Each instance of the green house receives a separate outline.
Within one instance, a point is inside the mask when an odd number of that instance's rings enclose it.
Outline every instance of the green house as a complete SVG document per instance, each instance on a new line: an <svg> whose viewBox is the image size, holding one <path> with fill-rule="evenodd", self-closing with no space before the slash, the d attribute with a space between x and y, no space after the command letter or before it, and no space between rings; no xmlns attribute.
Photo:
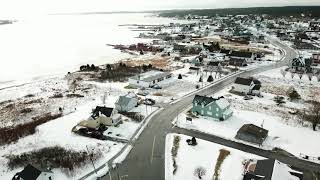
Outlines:
<svg viewBox="0 0 320 180"><path fill-rule="evenodd" d="M229 118L233 115L233 111L230 108L230 103L223 97L215 98L204 96L196 95L193 101L193 105L192 110L193 113L198 115L210 117L221 121L225 120Z"/></svg>

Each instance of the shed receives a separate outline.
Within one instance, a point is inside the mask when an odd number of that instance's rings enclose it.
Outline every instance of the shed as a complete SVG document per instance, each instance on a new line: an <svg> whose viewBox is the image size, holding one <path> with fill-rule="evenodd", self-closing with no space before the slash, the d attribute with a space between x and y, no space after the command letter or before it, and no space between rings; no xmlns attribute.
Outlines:
<svg viewBox="0 0 320 180"><path fill-rule="evenodd" d="M252 124L245 124L239 129L235 138L238 139L252 143L256 144L261 145L267 137L268 135L268 130L262 128Z"/></svg>

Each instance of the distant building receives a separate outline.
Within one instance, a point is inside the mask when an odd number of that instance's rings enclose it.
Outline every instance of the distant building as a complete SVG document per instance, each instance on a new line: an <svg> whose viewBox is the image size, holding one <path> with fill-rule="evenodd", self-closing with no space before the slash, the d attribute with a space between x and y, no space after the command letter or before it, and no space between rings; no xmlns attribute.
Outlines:
<svg viewBox="0 0 320 180"><path fill-rule="evenodd" d="M260 145L262 145L262 144L267 137L268 135L268 130L262 128L252 124L245 124L239 129L235 138L241 140L252 143Z"/></svg>
<svg viewBox="0 0 320 180"><path fill-rule="evenodd" d="M255 79L251 78L245 78L237 77L233 86L233 89L231 89L235 92L241 93L247 95L247 94L252 95L260 95L261 82Z"/></svg>
<svg viewBox="0 0 320 180"><path fill-rule="evenodd" d="M172 77L172 75L170 72L166 72L151 70L153 71L146 72L136 76L129 78L129 83L131 86L138 87L150 87L164 80L168 79Z"/></svg>
<svg viewBox="0 0 320 180"><path fill-rule="evenodd" d="M46 168L42 168L32 165L28 164L22 171L17 173L12 179L13 180L53 180L53 172L50 170Z"/></svg>
<svg viewBox="0 0 320 180"><path fill-rule="evenodd" d="M264 160L251 160L246 162L245 167L245 173L243 179L244 180L302 180L303 178L303 173L297 171L290 168L288 165L281 162L275 159L266 159Z"/></svg>
<svg viewBox="0 0 320 180"><path fill-rule="evenodd" d="M204 96L196 95L193 100L193 104L192 111L194 113L202 116L206 116L211 117L218 120L225 120L229 118L233 115L233 112L230 107L230 103L223 97L215 98Z"/></svg>
<svg viewBox="0 0 320 180"><path fill-rule="evenodd" d="M230 58L229 63L229 65L233 66L242 67L249 65L248 64L246 60L244 59L242 59Z"/></svg>
<svg viewBox="0 0 320 180"><path fill-rule="evenodd" d="M254 59L254 54L252 52L238 51L230 51L232 52L228 55L230 58L230 59L234 58L232 59L243 59L247 61L248 62L252 62Z"/></svg>
<svg viewBox="0 0 320 180"><path fill-rule="evenodd" d="M312 59L314 64L320 64L320 54L318 53L319 54L314 54L312 55Z"/></svg>

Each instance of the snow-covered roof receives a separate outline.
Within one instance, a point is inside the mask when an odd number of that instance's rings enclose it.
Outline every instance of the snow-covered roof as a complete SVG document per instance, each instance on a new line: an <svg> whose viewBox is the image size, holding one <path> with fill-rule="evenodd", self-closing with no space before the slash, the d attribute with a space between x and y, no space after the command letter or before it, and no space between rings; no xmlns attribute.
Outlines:
<svg viewBox="0 0 320 180"><path fill-rule="evenodd" d="M216 104L222 109L228 108L227 107L231 104L224 98L218 98L220 99L216 100Z"/></svg>
<svg viewBox="0 0 320 180"><path fill-rule="evenodd" d="M151 82L158 79L165 77L171 74L170 72L165 72L153 70L152 71L146 72L136 76L130 78L132 79L139 80L147 82Z"/></svg>

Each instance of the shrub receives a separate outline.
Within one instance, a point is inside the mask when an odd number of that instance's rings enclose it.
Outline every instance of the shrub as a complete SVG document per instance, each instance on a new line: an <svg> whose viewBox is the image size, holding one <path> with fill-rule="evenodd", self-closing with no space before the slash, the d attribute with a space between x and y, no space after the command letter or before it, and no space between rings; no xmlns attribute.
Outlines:
<svg viewBox="0 0 320 180"><path fill-rule="evenodd" d="M291 100L297 100L301 98L299 94L295 89L296 88L291 87L293 88L291 88L288 90L287 95L290 99Z"/></svg>
<svg viewBox="0 0 320 180"><path fill-rule="evenodd" d="M67 94L66 96L69 98L80 98L85 97L83 95L77 94Z"/></svg>
<svg viewBox="0 0 320 180"><path fill-rule="evenodd" d="M172 149L171 150L172 157L173 163L173 174L175 174L177 170L177 168L176 159L175 159L178 153L179 148L180 144L180 140L182 139L178 136L174 136L173 145Z"/></svg>
<svg viewBox="0 0 320 180"><path fill-rule="evenodd" d="M209 75L208 80L207 78L207 82L213 82L214 80L212 75Z"/></svg>
<svg viewBox="0 0 320 180"><path fill-rule="evenodd" d="M180 73L178 76L178 79L182 79L182 75Z"/></svg>
<svg viewBox="0 0 320 180"><path fill-rule="evenodd" d="M137 122L141 122L145 117L139 113L137 112L119 112L119 114L121 114L132 119L133 121Z"/></svg>
<svg viewBox="0 0 320 180"><path fill-rule="evenodd" d="M217 161L215 167L214 176L214 180L219 180L220 170L222 164L226 157L230 155L230 151L224 149L220 149L220 153L217 159Z"/></svg>
<svg viewBox="0 0 320 180"><path fill-rule="evenodd" d="M93 161L101 157L102 154L99 152L92 152L88 153L87 151L82 151L78 152L70 150L68 150L58 146L48 147L38 150L25 153L18 155L10 155L6 157L9 160L8 163L9 168L12 169L25 166L28 164L39 164L48 163L53 168L62 168L60 169L66 168L73 173L76 167L80 167L84 166L89 163L91 157Z"/></svg>
<svg viewBox="0 0 320 180"><path fill-rule="evenodd" d="M21 110L20 113L25 114L32 112L34 110L31 108L25 108Z"/></svg>
<svg viewBox="0 0 320 180"><path fill-rule="evenodd" d="M57 93L52 96L49 98L63 98L63 94L61 93Z"/></svg>
<svg viewBox="0 0 320 180"><path fill-rule="evenodd" d="M12 127L8 127L0 128L0 145L6 144L17 141L19 138L27 136L35 133L36 131L36 127L49 121L60 117L62 116L62 114L58 114L52 115L51 113L47 113L41 116L33 117L33 121L28 123L22 124Z"/></svg>

